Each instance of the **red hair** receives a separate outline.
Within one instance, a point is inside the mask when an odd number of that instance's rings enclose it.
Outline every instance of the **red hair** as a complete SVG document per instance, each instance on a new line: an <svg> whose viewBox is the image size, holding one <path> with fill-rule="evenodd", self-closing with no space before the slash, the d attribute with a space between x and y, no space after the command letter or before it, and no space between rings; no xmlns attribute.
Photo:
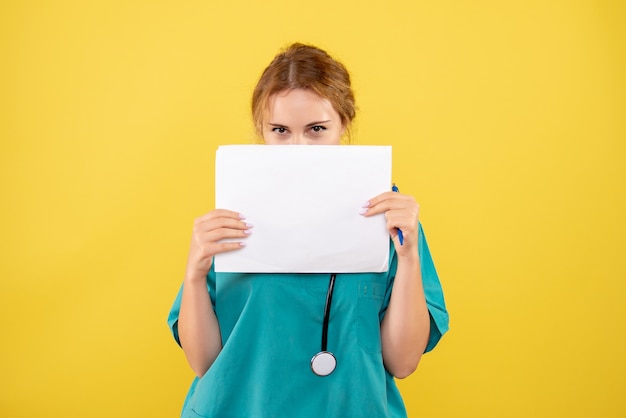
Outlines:
<svg viewBox="0 0 626 418"><path fill-rule="evenodd" d="M356 114L354 94L351 87L350 76L344 65L334 59L323 50L313 46L298 43L294 43L278 54L264 71L254 90L252 98L252 116L257 134L262 137L264 116L268 109L269 97L281 92L294 89L300 89L312 91L319 96L328 100L339 115L342 123L349 135L349 128Z"/></svg>

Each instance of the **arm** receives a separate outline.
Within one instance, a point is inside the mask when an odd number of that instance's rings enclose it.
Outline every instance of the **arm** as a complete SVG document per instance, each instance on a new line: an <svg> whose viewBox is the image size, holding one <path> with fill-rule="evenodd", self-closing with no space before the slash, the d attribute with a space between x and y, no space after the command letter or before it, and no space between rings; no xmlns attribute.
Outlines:
<svg viewBox="0 0 626 418"><path fill-rule="evenodd" d="M195 221L184 283L178 323L178 331L180 342L188 362L193 371L200 377L209 369L222 348L222 342L218 322L211 301L207 286L206 277L212 264L214 255L221 252L236 250L242 247L243 242L231 242L223 243L217 242L225 238L242 238L248 236L250 225L242 221L243 217L237 213L230 211L217 209L199 218Z"/></svg>
<svg viewBox="0 0 626 418"><path fill-rule="evenodd" d="M411 196L388 192L376 197L369 202L364 216L371 216L385 212L388 229L392 238L398 258L398 265L388 308L381 325L382 353L385 366L392 375L399 378L405 378L415 371L428 342L430 330L430 320L423 287L418 250L418 222L419 206ZM404 237L403 246L399 242L397 229L401 229Z"/></svg>

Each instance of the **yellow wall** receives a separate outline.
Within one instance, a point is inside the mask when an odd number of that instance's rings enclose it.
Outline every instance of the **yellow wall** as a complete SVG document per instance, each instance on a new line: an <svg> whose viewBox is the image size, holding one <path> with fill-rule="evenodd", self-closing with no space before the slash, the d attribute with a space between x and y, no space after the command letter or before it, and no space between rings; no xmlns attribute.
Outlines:
<svg viewBox="0 0 626 418"><path fill-rule="evenodd" d="M422 204L422 220L447 294L452 329L435 351L424 358L417 373L400 383L411 416L452 417L617 417L626 414L626 262L626 5L618 1L433 1L427 2L287 1L12 1L0 4L0 255L2 337L0 347L0 415L4 417L177 417L192 374L166 329L165 317L182 279L193 218L213 208L213 155L218 144L252 142L248 100L259 73L282 45L296 40L317 44L343 60L352 72L360 111L356 143L394 145L394 180Z"/></svg>

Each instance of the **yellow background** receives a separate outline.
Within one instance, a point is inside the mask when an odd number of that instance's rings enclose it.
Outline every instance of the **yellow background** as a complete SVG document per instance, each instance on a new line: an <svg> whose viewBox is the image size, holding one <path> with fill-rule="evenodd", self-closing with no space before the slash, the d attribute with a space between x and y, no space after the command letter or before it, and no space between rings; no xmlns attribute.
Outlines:
<svg viewBox="0 0 626 418"><path fill-rule="evenodd" d="M403 192L414 194L422 206L421 216L444 287L451 316L451 330L435 351L425 357L416 373L400 383L411 417L626 417L626 261L626 3L619 1L347 1L16 1L0 4L0 149L1 195L0 232L1 279L0 415L4 417L177 417L192 374L166 327L166 315L182 279L193 218L213 208L213 158L217 144L253 142L248 106L253 84L279 48L295 40L319 45L344 62L352 73L360 112L355 137L357 143L394 145L394 178Z"/></svg>

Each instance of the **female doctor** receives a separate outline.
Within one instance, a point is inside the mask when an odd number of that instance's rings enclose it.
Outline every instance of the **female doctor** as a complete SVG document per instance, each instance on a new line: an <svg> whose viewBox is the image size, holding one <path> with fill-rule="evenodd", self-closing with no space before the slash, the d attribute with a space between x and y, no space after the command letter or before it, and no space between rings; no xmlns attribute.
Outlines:
<svg viewBox="0 0 626 418"><path fill-rule="evenodd" d="M373 197L363 205L361 216L385 215L390 238L390 263L388 272L331 275L323 274L261 274L215 273L212 267L215 254L241 249L255 229L242 214L223 208L213 210L195 220L184 282L167 319L172 332L196 375L183 406L182 417L405 417L406 411L393 377L406 378L414 372L423 354L433 348L448 328L448 317L439 280L419 220L419 206L412 196L390 191ZM294 43L277 55L263 73L253 93L252 113L257 133L265 144L339 145L343 136L348 136L355 113L355 104L349 75L344 66L319 48ZM320 352L320 329L323 342ZM227 238L236 242L223 242Z"/></svg>

